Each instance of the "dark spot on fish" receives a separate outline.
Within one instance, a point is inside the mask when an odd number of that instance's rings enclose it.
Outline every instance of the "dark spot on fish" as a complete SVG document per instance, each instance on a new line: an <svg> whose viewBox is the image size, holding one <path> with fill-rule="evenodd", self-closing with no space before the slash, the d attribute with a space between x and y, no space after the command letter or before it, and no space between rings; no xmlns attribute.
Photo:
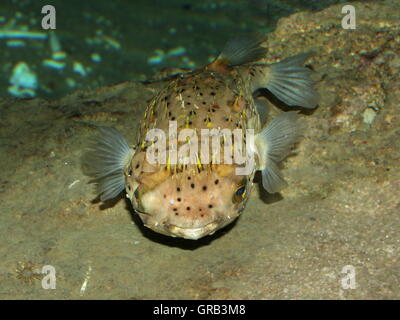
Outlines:
<svg viewBox="0 0 400 320"><path fill-rule="evenodd" d="M180 214L177 212L175 212L175 215L178 216Z"/></svg>
<svg viewBox="0 0 400 320"><path fill-rule="evenodd" d="M173 211L177 211L177 208L173 208Z"/></svg>
<svg viewBox="0 0 400 320"><path fill-rule="evenodd" d="M166 194L163 195L164 199L166 198Z"/></svg>
<svg viewBox="0 0 400 320"><path fill-rule="evenodd" d="M180 187L177 187L177 192L180 192L181 191Z"/></svg>
<svg viewBox="0 0 400 320"><path fill-rule="evenodd" d="M185 209L189 211L190 209L190 207L188 207Z"/></svg>
<svg viewBox="0 0 400 320"><path fill-rule="evenodd" d="M202 188L204 192L205 191L207 190L207 186L203 186Z"/></svg>
<svg viewBox="0 0 400 320"><path fill-rule="evenodd" d="M204 105L207 103L204 101L201 103Z"/></svg>
<svg viewBox="0 0 400 320"><path fill-rule="evenodd" d="M216 93L214 92L210 92L211 97L212 96L215 96Z"/></svg>
<svg viewBox="0 0 400 320"><path fill-rule="evenodd" d="M128 174L130 177L133 173L132 169L130 169L128 173Z"/></svg>
<svg viewBox="0 0 400 320"><path fill-rule="evenodd" d="M191 180L191 177L189 176L186 178L189 180Z"/></svg>
<svg viewBox="0 0 400 320"><path fill-rule="evenodd" d="M137 170L140 166L140 165L139 162L135 167Z"/></svg>
<svg viewBox="0 0 400 320"><path fill-rule="evenodd" d="M217 178L215 181L216 186L219 182L219 180Z"/></svg>
<svg viewBox="0 0 400 320"><path fill-rule="evenodd" d="M172 121L175 120L175 117L172 117L171 119Z"/></svg>
<svg viewBox="0 0 400 320"><path fill-rule="evenodd" d="M209 204L208 207L211 208L213 207L212 204Z"/></svg>
<svg viewBox="0 0 400 320"><path fill-rule="evenodd" d="M193 182L191 185L192 190L193 189L195 188L195 184Z"/></svg>
<svg viewBox="0 0 400 320"><path fill-rule="evenodd" d="M177 198L177 201L180 202L181 202L181 198Z"/></svg>

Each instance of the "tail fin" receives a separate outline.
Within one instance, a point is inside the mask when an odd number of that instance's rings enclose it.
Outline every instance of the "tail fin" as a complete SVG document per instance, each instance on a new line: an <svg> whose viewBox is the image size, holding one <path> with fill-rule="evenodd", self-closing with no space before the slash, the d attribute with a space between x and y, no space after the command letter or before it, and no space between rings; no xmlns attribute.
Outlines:
<svg viewBox="0 0 400 320"><path fill-rule="evenodd" d="M269 70L269 74L266 81L262 86L262 87L266 88L280 100L290 106L300 106L306 108L314 108L318 103L319 98L318 94L314 88L314 81L310 78L311 70L303 66L305 61L310 57L311 53L303 53L285 59L277 63L268 66Z"/></svg>
<svg viewBox="0 0 400 320"><path fill-rule="evenodd" d="M114 128L104 127L100 128L100 135L93 139L88 152L85 153L82 159L82 168L84 173L88 176L93 177L97 185L101 200L104 201L109 200L117 196L125 187L125 183L124 170L131 160L133 156L134 152L129 146L119 131Z"/></svg>
<svg viewBox="0 0 400 320"><path fill-rule="evenodd" d="M287 184L278 168L277 163L287 156L293 146L300 136L301 128L298 122L299 117L296 111L282 113L272 120L268 127L259 133L255 138L256 148L259 160L259 168L262 173L262 183L264 188L270 193L274 193L279 191L284 188Z"/></svg>

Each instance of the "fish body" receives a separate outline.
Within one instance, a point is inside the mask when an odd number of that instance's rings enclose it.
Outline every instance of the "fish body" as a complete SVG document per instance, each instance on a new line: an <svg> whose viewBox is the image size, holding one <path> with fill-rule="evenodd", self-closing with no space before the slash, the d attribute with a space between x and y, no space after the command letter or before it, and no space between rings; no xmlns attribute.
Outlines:
<svg viewBox="0 0 400 320"><path fill-rule="evenodd" d="M97 180L102 201L116 197L124 188L134 208L146 226L162 234L190 239L197 239L213 233L236 219L243 210L253 187L253 179L256 171L261 169L263 186L269 192L277 192L286 185L276 165L290 152L301 132L297 112L286 112L273 119L265 129L253 94L258 88L267 88L279 99L288 104L308 108L316 107L318 98L309 75L311 71L303 66L307 55L301 54L271 65L254 62L263 58L266 49L262 47L260 38L231 40L217 59L203 68L176 77L149 102L141 125L137 142L130 146L114 128L103 128L86 156L85 165L87 174Z"/></svg>

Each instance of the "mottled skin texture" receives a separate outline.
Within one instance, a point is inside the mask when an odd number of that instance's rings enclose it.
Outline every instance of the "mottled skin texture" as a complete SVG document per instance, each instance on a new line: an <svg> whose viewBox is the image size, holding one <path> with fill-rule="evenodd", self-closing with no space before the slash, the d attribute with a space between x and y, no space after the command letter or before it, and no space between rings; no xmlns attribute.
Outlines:
<svg viewBox="0 0 400 320"><path fill-rule="evenodd" d="M254 70L250 67L227 67L217 61L203 69L179 76L170 82L168 86L152 99L147 108L141 127L135 155L125 172L127 183L126 191L134 207L138 212L145 225L158 232L169 235L196 239L209 234L233 221L241 212L250 193L255 169L247 176L236 175L235 171L236 165L217 164L201 165L151 165L146 159L146 151L150 143L145 140L148 130L157 128L168 132L169 121L177 121L178 131L185 128L200 129L224 128L233 129L254 129L256 134L260 129L260 121L254 105L249 78L254 77ZM236 195L237 190L245 186L243 194Z"/></svg>

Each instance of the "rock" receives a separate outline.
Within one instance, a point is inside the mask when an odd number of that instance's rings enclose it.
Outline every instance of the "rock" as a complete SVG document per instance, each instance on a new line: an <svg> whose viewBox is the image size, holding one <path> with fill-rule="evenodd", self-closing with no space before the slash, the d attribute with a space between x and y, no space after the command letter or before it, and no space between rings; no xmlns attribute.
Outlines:
<svg viewBox="0 0 400 320"><path fill-rule="evenodd" d="M280 20L275 32L268 35L268 63L297 53L312 50L316 54L307 62L316 71L321 102L318 110L303 115L307 130L297 152L282 164L290 186L279 195L266 195L262 192L253 193L248 206L237 223L212 236L194 242L164 237L144 228L124 199L105 204L97 202L91 186L80 170L79 159L88 138L93 135L97 126L110 125L118 127L128 139L133 139L147 100L165 83L124 83L87 92L80 91L57 101L0 99L0 199L1 205L0 230L0 275L2 299L90 298L157 299L399 299L400 185L400 120L398 105L400 99L398 58L400 54L400 42L398 13L400 8L398 1L379 3L351 3L356 7L357 23L356 31L341 29L341 5L333 6L320 12L301 12ZM55 266L57 285L56 290L42 290L40 270L47 265ZM364 113L368 108L377 112L373 122L365 124ZM355 279L347 273L355 271Z"/></svg>

